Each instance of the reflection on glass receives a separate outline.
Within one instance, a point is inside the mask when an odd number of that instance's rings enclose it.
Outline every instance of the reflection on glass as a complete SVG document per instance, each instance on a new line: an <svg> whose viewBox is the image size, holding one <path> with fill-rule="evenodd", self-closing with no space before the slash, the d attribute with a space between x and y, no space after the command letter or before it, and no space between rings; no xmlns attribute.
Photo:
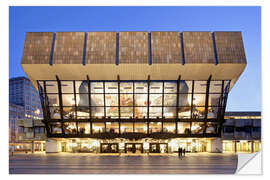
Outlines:
<svg viewBox="0 0 270 180"><path fill-rule="evenodd" d="M213 122L207 122L206 133L216 134L217 133L218 125L217 123Z"/></svg>
<svg viewBox="0 0 270 180"><path fill-rule="evenodd" d="M50 123L49 125L51 128L51 133L54 134L61 134L62 132L61 124L59 123Z"/></svg>
<svg viewBox="0 0 270 180"><path fill-rule="evenodd" d="M163 89L162 91L163 87L163 83L161 82L150 82L150 93L162 93Z"/></svg>
<svg viewBox="0 0 270 180"><path fill-rule="evenodd" d="M62 93L72 93L75 91L73 91L74 89L73 85L73 81L61 81L61 87Z"/></svg>
<svg viewBox="0 0 270 180"><path fill-rule="evenodd" d="M120 110L121 118L128 118L133 117L133 107L121 107Z"/></svg>
<svg viewBox="0 0 270 180"><path fill-rule="evenodd" d="M147 100L148 96L147 94L135 94L135 106L147 106L148 102L147 104L148 98Z"/></svg>
<svg viewBox="0 0 270 180"><path fill-rule="evenodd" d="M133 95L131 94L121 94L120 97L120 106L133 106Z"/></svg>
<svg viewBox="0 0 270 180"><path fill-rule="evenodd" d="M190 119L191 117L191 107L179 107L178 116L181 120L181 118L184 119Z"/></svg>
<svg viewBox="0 0 270 180"><path fill-rule="evenodd" d="M76 94L76 105L79 106L89 106L89 99L88 94Z"/></svg>
<svg viewBox="0 0 270 180"><path fill-rule="evenodd" d="M49 106L59 106L59 98L58 94L47 94Z"/></svg>
<svg viewBox="0 0 270 180"><path fill-rule="evenodd" d="M60 113L60 107L49 107L50 113L50 118L53 119L60 119L61 118Z"/></svg>
<svg viewBox="0 0 270 180"><path fill-rule="evenodd" d="M157 117L161 118L162 116L162 107L150 107L149 110L149 117L152 118L157 118Z"/></svg>
<svg viewBox="0 0 270 180"><path fill-rule="evenodd" d="M150 106L162 106L162 94L150 94L150 104L149 102Z"/></svg>
<svg viewBox="0 0 270 180"><path fill-rule="evenodd" d="M192 122L191 131L192 134L203 134L204 128L204 122Z"/></svg>
<svg viewBox="0 0 270 180"><path fill-rule="evenodd" d="M118 117L118 112L119 114L118 109L118 107L106 107L106 115L107 117L116 118Z"/></svg>
<svg viewBox="0 0 270 180"><path fill-rule="evenodd" d="M120 93L133 93L133 83L131 82L121 82L120 85Z"/></svg>
<svg viewBox="0 0 270 180"><path fill-rule="evenodd" d="M72 122L65 122L64 124L64 128L63 126L65 134L76 134L77 132L77 128L76 123Z"/></svg>
<svg viewBox="0 0 270 180"><path fill-rule="evenodd" d="M90 134L90 123L86 122L79 122L78 125L78 133L81 134Z"/></svg>
<svg viewBox="0 0 270 180"><path fill-rule="evenodd" d="M118 106L118 95L116 94L106 94L105 98L106 100L106 106Z"/></svg>
<svg viewBox="0 0 270 180"><path fill-rule="evenodd" d="M104 106L104 95L102 94L92 94L91 97L91 106Z"/></svg>
<svg viewBox="0 0 270 180"><path fill-rule="evenodd" d="M194 81L194 93L206 93L207 81Z"/></svg>
<svg viewBox="0 0 270 180"><path fill-rule="evenodd" d="M74 94L62 94L63 106L75 106L75 101Z"/></svg>
<svg viewBox="0 0 270 180"><path fill-rule="evenodd" d="M219 101L221 97L221 94L209 94L209 106L219 106Z"/></svg>
<svg viewBox="0 0 270 180"><path fill-rule="evenodd" d="M148 86L147 82L135 82L135 93L147 93L148 91Z"/></svg>
<svg viewBox="0 0 270 180"><path fill-rule="evenodd" d="M147 107L136 107L135 110L135 118L147 118Z"/></svg>
<svg viewBox="0 0 270 180"><path fill-rule="evenodd" d="M178 132L176 133L181 134L189 134L190 132L190 123L188 122L179 122L177 123L178 127L177 130L178 128Z"/></svg>
<svg viewBox="0 0 270 180"><path fill-rule="evenodd" d="M87 107L77 107L77 119L89 119L89 108Z"/></svg>
<svg viewBox="0 0 270 180"><path fill-rule="evenodd" d="M222 85L222 81L212 81L211 80L210 85L209 93L221 93Z"/></svg>
<svg viewBox="0 0 270 180"><path fill-rule="evenodd" d="M164 93L177 93L177 82L165 82L164 85Z"/></svg>
<svg viewBox="0 0 270 180"><path fill-rule="evenodd" d="M73 107L63 107L63 115L64 119L74 119L76 115L75 114L75 108Z"/></svg>
<svg viewBox="0 0 270 180"><path fill-rule="evenodd" d="M118 83L116 82L105 82L105 93L118 93Z"/></svg>
<svg viewBox="0 0 270 180"><path fill-rule="evenodd" d="M217 118L219 107L208 107L208 117L209 119L213 119Z"/></svg>
<svg viewBox="0 0 270 180"><path fill-rule="evenodd" d="M85 79L84 81L75 81L75 89L76 93L80 93L80 94L84 93L88 93L88 83Z"/></svg>
<svg viewBox="0 0 270 180"><path fill-rule="evenodd" d="M95 134L104 133L105 131L105 124L103 123L92 123L92 130L93 134Z"/></svg>
<svg viewBox="0 0 270 180"><path fill-rule="evenodd" d="M205 102L206 96L205 94L193 94L193 105L198 106L205 106Z"/></svg>
<svg viewBox="0 0 270 180"><path fill-rule="evenodd" d="M176 94L164 94L164 106L176 106L176 102L177 96Z"/></svg>
<svg viewBox="0 0 270 180"><path fill-rule="evenodd" d="M46 92L49 93L58 93L58 86L57 81L45 81L46 85Z"/></svg>
<svg viewBox="0 0 270 180"><path fill-rule="evenodd" d="M174 123L164 122L163 125L163 132L166 133L175 133L176 129L176 124Z"/></svg>
<svg viewBox="0 0 270 180"><path fill-rule="evenodd" d="M146 135L147 131L147 123L135 123L135 132L138 133L145 133Z"/></svg>
<svg viewBox="0 0 270 180"><path fill-rule="evenodd" d="M180 86L179 93L192 93L192 81L188 81L182 80L180 82Z"/></svg>
<svg viewBox="0 0 270 180"><path fill-rule="evenodd" d="M179 94L179 106L190 106L191 104L191 100L192 94Z"/></svg>
<svg viewBox="0 0 270 180"><path fill-rule="evenodd" d="M104 107L91 107L91 112L92 110L91 114L93 118L94 117L99 118L104 117Z"/></svg>
<svg viewBox="0 0 270 180"><path fill-rule="evenodd" d="M111 133L117 133L118 135L119 131L119 123L117 122L106 122L106 132Z"/></svg>
<svg viewBox="0 0 270 180"><path fill-rule="evenodd" d="M174 107L164 107L163 113L164 111L164 117L167 118L171 118L176 117L176 108Z"/></svg>
<svg viewBox="0 0 270 180"><path fill-rule="evenodd" d="M149 125L149 133L152 133L161 132L162 128L162 122L150 122Z"/></svg>
<svg viewBox="0 0 270 180"><path fill-rule="evenodd" d="M192 114L192 118L195 119L204 119L205 117L205 107L201 107L193 106Z"/></svg>
<svg viewBox="0 0 270 180"><path fill-rule="evenodd" d="M42 81L38 81L39 92L42 93L44 93L44 82Z"/></svg>
<svg viewBox="0 0 270 180"><path fill-rule="evenodd" d="M121 133L132 133L133 131L133 123L121 123L120 128L121 129Z"/></svg>
<svg viewBox="0 0 270 180"><path fill-rule="evenodd" d="M103 82L91 82L91 93L103 93L104 92L103 87Z"/></svg>

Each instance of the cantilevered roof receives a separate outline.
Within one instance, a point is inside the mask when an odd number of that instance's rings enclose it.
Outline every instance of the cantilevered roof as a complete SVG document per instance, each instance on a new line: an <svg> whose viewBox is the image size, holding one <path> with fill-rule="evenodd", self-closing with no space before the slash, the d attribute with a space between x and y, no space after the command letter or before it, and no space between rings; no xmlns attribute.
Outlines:
<svg viewBox="0 0 270 180"><path fill-rule="evenodd" d="M119 74L120 80L146 80L149 75L151 80L177 80L180 75L182 80L207 80L211 74L213 80L231 80L231 88L244 70L246 65L246 60L241 32L180 32L176 31L168 32L158 32L153 32L68 32L27 32L21 64L25 72L36 88L36 80L56 80L56 75L62 80L84 80L88 77L92 80L116 80Z"/></svg>

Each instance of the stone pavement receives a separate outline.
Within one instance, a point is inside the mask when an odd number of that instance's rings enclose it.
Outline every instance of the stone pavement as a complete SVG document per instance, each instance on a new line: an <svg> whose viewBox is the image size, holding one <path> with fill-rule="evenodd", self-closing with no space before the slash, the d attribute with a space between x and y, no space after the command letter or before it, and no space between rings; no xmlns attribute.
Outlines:
<svg viewBox="0 0 270 180"><path fill-rule="evenodd" d="M189 153L181 159L175 154L164 155L158 154L140 155L128 154L101 154L79 153L53 153L51 154L39 153L33 154L15 154L14 156L10 156L9 163L9 170L10 174L232 174L236 171L237 165L237 154L203 153Z"/></svg>

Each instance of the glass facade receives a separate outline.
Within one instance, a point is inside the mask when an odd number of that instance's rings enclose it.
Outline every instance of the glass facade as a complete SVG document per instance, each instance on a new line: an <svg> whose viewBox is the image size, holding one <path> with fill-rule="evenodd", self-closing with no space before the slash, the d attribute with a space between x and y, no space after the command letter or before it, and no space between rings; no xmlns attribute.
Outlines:
<svg viewBox="0 0 270 180"><path fill-rule="evenodd" d="M75 135L86 134L109 133L123 134L128 133L140 133L145 134L158 133L166 133L184 135L211 135L219 136L218 128L220 123L223 118L230 81L223 80L217 81L187 81L183 80L175 81L86 81L88 80L77 81L58 80L51 81L38 81L40 95L44 111L44 116L50 135L57 134Z"/></svg>

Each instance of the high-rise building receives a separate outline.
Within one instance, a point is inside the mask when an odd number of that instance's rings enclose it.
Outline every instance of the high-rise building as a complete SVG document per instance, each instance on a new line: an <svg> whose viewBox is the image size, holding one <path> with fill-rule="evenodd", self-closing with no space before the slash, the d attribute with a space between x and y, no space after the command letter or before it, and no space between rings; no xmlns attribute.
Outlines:
<svg viewBox="0 0 270 180"><path fill-rule="evenodd" d="M21 63L24 70L36 89L39 90L48 140L46 147L46 152L56 152L65 151L76 152L127 153L167 153L176 152L180 146L190 152L222 152L222 131L228 94L247 65L241 32L138 32L58 32L54 33L48 32L26 33L24 49Z"/></svg>

